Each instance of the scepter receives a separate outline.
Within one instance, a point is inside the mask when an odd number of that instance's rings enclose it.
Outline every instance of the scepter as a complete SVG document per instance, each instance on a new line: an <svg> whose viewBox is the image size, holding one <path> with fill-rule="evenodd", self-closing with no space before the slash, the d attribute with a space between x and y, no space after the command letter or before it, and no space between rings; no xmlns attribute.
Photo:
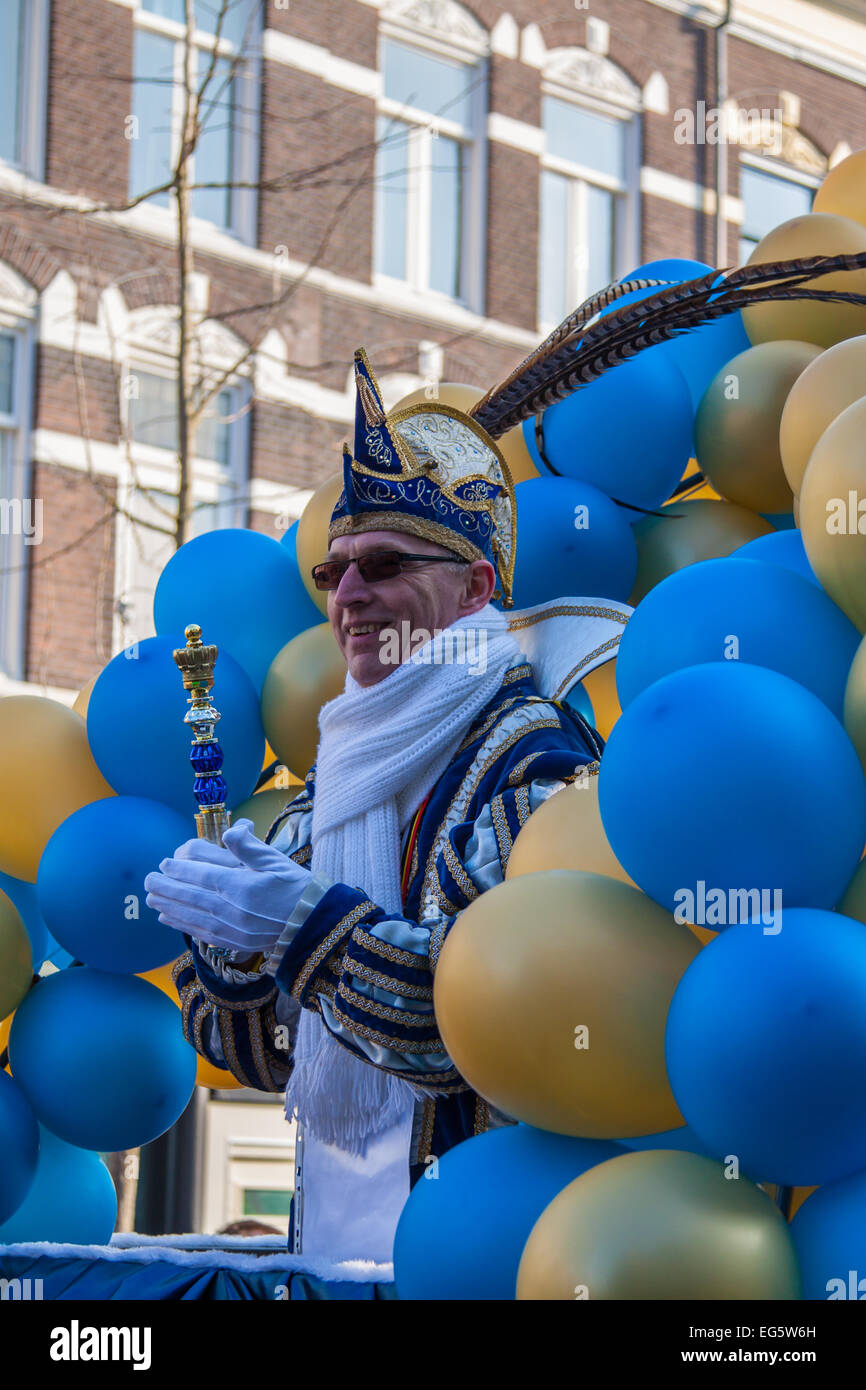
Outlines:
<svg viewBox="0 0 866 1390"><path fill-rule="evenodd" d="M222 775L223 752L214 731L221 715L211 702L210 694L213 684L213 671L219 648L214 644L203 645L200 625L192 624L185 628L186 647L173 650L173 658L182 675L189 705L183 721L194 731L189 758L194 776L193 793L199 808L195 816L198 837L221 846L223 833L231 825L231 814L226 808L226 783Z"/></svg>

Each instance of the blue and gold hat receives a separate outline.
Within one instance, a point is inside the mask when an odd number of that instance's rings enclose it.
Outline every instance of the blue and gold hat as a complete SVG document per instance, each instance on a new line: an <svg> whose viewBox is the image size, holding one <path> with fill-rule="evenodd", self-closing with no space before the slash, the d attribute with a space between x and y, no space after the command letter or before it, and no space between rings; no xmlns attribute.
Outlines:
<svg viewBox="0 0 866 1390"><path fill-rule="evenodd" d="M328 538L374 530L394 530L419 536L443 546L468 559L487 559L497 571L498 585L493 597L502 599L503 607L511 607L515 546L516 510L513 484L505 460L491 437L475 420L457 408L433 401L408 406L387 415L380 391L364 350L355 351L356 409L354 451L344 444L343 463L344 487L332 514Z"/></svg>

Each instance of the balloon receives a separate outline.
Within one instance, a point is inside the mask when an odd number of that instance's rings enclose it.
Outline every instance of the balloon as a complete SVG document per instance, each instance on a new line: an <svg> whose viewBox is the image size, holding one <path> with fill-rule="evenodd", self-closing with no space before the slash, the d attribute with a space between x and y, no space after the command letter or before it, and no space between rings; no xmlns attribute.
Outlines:
<svg viewBox="0 0 866 1390"><path fill-rule="evenodd" d="M33 971L32 952L28 935L21 917L14 903L4 891L0 890L0 1018L4 1018L15 1009L30 987Z"/></svg>
<svg viewBox="0 0 866 1390"><path fill-rule="evenodd" d="M545 1132L523 1124L508 1125L483 1132L451 1148L414 1184L400 1218L394 1245L395 1284L400 1300L513 1300L519 1261L529 1233L544 1208L565 1185L592 1166L622 1152L617 1145L597 1140L572 1138Z"/></svg>
<svg viewBox="0 0 866 1390"><path fill-rule="evenodd" d="M861 859L843 895L837 905L837 911L847 916L866 923L866 860Z"/></svg>
<svg viewBox="0 0 866 1390"><path fill-rule="evenodd" d="M527 608L559 596L576 594L624 600L633 586L638 556L627 513L596 488L570 478L541 478L519 484L516 489L518 525L513 590L515 608Z"/></svg>
<svg viewBox="0 0 866 1390"><path fill-rule="evenodd" d="M39 1131L35 1115L20 1085L4 1071L0 1071L0 1222L5 1222L19 1207L26 1197L35 1177L39 1150Z"/></svg>
<svg viewBox="0 0 866 1390"><path fill-rule="evenodd" d="M280 543L289 553L297 564L297 552L296 548L297 544L298 520L296 519L286 529L280 539Z"/></svg>
<svg viewBox="0 0 866 1390"><path fill-rule="evenodd" d="M274 821L302 788L296 782L293 786L284 788L272 787L257 793L232 808L232 818L233 824L244 817L253 821L253 829L256 836L263 840Z"/></svg>
<svg viewBox="0 0 866 1390"><path fill-rule="evenodd" d="M813 692L841 720L846 679L860 639L856 629L818 586L787 568L754 560L727 558L696 563L670 576L648 594L630 618L620 641L617 669L618 691L623 708L655 681L677 670L705 662L742 661L781 672Z"/></svg>
<svg viewBox="0 0 866 1390"><path fill-rule="evenodd" d="M843 720L846 731L858 753L865 774L866 772L866 637L860 642L851 664L844 693L844 703Z"/></svg>
<svg viewBox="0 0 866 1390"><path fill-rule="evenodd" d="M866 986L866 935L861 924L834 912L785 906L782 917L769 931L757 921L732 927L707 945L685 973L675 993L668 1017L665 1047L670 1084L688 1124L716 1156L737 1155L741 1169L754 1178L789 1185L824 1184L866 1168L866 1112L861 1101L866 1083L866 1015L862 1003Z"/></svg>
<svg viewBox="0 0 866 1390"><path fill-rule="evenodd" d="M721 1164L691 1153L661 1151L632 1153L613 1158L577 1178L548 1205L531 1232L519 1266L517 1300L746 1300L797 1300L800 1296L800 1282L795 1254L786 1223L768 1196L745 1178L729 1181Z"/></svg>
<svg viewBox="0 0 866 1390"><path fill-rule="evenodd" d="M841 413L821 436L813 451L803 479L800 495L800 525L807 556L823 588L863 633L866 629L866 550L863 538L866 533L866 501L862 499L863 476L863 439L866 426L866 400L865 396Z"/></svg>
<svg viewBox="0 0 866 1390"><path fill-rule="evenodd" d="M415 390L400 399L388 414L393 415L404 408L426 403L453 406L469 415L471 408L487 393L484 388L455 383L435 383ZM505 459L513 484L538 476L538 470L526 446L521 425L513 426L494 442Z"/></svg>
<svg viewBox="0 0 866 1390"><path fill-rule="evenodd" d="M633 1151L663 1150L695 1153L711 1158L715 1157L686 1124L678 1128L654 1134L625 1138L620 1141L622 1145Z"/></svg>
<svg viewBox="0 0 866 1390"><path fill-rule="evenodd" d="M116 792L161 802L190 819L199 807L193 794L194 776L189 760L193 730L183 721L189 707L181 676L172 658L172 650L186 646L181 633L148 638L114 657L100 674L91 696L87 717L87 731L93 756ZM215 666L213 698L221 717L216 731L224 756L223 772L235 801L253 793L262 764L264 741L256 690L248 675L229 653L220 649ZM129 739L119 734L119 711L138 749L147 749L147 756L133 755Z"/></svg>
<svg viewBox="0 0 866 1390"><path fill-rule="evenodd" d="M795 1215L790 1228L803 1279L803 1298L810 1300L863 1300L866 1295L866 1172L861 1172L848 1178L823 1186L806 1200Z"/></svg>
<svg viewBox="0 0 866 1390"><path fill-rule="evenodd" d="M747 305L742 314L746 333L753 344L783 339L794 339L824 347L866 331L866 305L793 299ZM846 217L815 211L789 219L770 231L755 247L746 264L763 264L788 259L866 251L866 228ZM866 270L836 272L805 281L801 289L839 290L861 294L866 293Z"/></svg>
<svg viewBox="0 0 866 1390"><path fill-rule="evenodd" d="M14 1214L0 1226L0 1244L35 1242L105 1245L109 1243L117 1218L117 1196L110 1172L99 1155L66 1143L43 1126L39 1126L39 1157L34 1180L26 1197Z"/></svg>
<svg viewBox="0 0 866 1390"><path fill-rule="evenodd" d="M288 640L316 619L299 578L298 567L285 547L271 537L241 528L221 528L192 538L171 556L158 581L154 599L154 625L159 636L179 634L191 623L201 626L203 641L231 654L259 692L272 658ZM215 671L215 682L221 678L219 662ZM222 691L216 686L218 709Z"/></svg>
<svg viewBox="0 0 866 1390"><path fill-rule="evenodd" d="M699 561L727 556L743 543L773 532L769 523L749 509L728 501L699 498L672 503L662 511L669 515L644 517L633 528L638 551L637 578L627 601L635 607L657 585L669 575Z"/></svg>
<svg viewBox="0 0 866 1390"><path fill-rule="evenodd" d="M98 672L81 688L73 703L72 708L86 720L87 710L91 693L96 682L99 676Z"/></svg>
<svg viewBox="0 0 866 1390"><path fill-rule="evenodd" d="M496 1107L533 1125L560 1133L603 1139L667 1128L682 1122L669 1090L663 1062L664 1019L677 981L700 947L689 931L633 887L595 873L557 870L515 877L486 891L459 915L442 948L434 979L434 1009L445 1049L466 1081Z"/></svg>
<svg viewBox="0 0 866 1390"><path fill-rule="evenodd" d="M825 350L806 367L791 387L781 415L779 441L782 464L790 487L795 494L799 493L806 468L813 450L823 432L843 410L866 394L866 334L847 339Z"/></svg>
<svg viewBox="0 0 866 1390"><path fill-rule="evenodd" d="M643 353L543 411L544 462L539 454L533 418L523 424L526 443L541 473L555 472L579 480L617 500L641 508L656 508L669 496L689 461L692 443L692 407L688 388L679 370L651 352ZM627 521L639 521L641 512L623 509Z"/></svg>
<svg viewBox="0 0 866 1390"><path fill-rule="evenodd" d="M773 532L748 542L732 552L731 558L756 560L783 566L810 580L815 586L819 583L807 558L802 536L797 529Z"/></svg>
<svg viewBox="0 0 866 1390"><path fill-rule="evenodd" d="M737 310L647 351L661 353L681 371L688 386L695 410L710 380L725 363L749 346L741 314ZM650 262L622 277L622 281L639 278L653 278L682 283L705 275L715 268L705 263L683 259L671 258ZM647 295L659 292L651 289Z"/></svg>
<svg viewBox="0 0 866 1390"><path fill-rule="evenodd" d="M298 777L304 777L315 760L319 740L318 715L323 705L343 692L347 670L346 663L328 622L309 629L288 643L276 656L267 674L262 693L261 712L267 737L278 758Z"/></svg>
<svg viewBox="0 0 866 1390"><path fill-rule="evenodd" d="M108 974L85 966L61 971L42 980L17 1007L9 1039L11 1069L40 1121L62 1139L83 1148L112 1152L148 1143L169 1129L185 1110L195 1085L196 1053L183 1037L179 1012L161 991L133 975Z"/></svg>
<svg viewBox="0 0 866 1390"><path fill-rule="evenodd" d="M141 797L116 796L82 808L66 820L52 836L40 861L37 884L40 906L53 937L78 960L101 971L131 973L146 970L176 959L186 948L181 933L158 922L158 913L145 904L144 878L183 843L195 837L189 822L170 807Z"/></svg>
<svg viewBox="0 0 866 1390"><path fill-rule="evenodd" d="M582 683L591 702L594 714L593 725L605 740L622 712L616 690L616 658L613 657L586 675L583 679Z"/></svg>
<svg viewBox="0 0 866 1390"><path fill-rule="evenodd" d="M726 926L728 905L739 914L743 892L780 893L784 907L806 905L831 909L844 891L866 842L866 783L854 748L838 721L815 695L779 672L741 662L717 662L689 667L662 678L638 695L621 715L605 747L599 774L599 803L603 824L613 851L634 882L655 901L701 925ZM722 899L704 919L689 909L700 902L701 885ZM810 749L820 749L820 776L804 776L805 729ZM648 777L648 757L659 770Z"/></svg>
<svg viewBox="0 0 866 1390"><path fill-rule="evenodd" d="M0 890L8 896L17 909L29 938L32 957L32 968L34 973L38 971L47 956L49 946L47 930L39 908L35 885L0 872Z"/></svg>
<svg viewBox="0 0 866 1390"><path fill-rule="evenodd" d="M848 155L831 169L825 176L815 195L812 207L815 212L835 214L866 224L866 150L860 149Z"/></svg>
<svg viewBox="0 0 866 1390"><path fill-rule="evenodd" d="M679 511L678 502L682 500L691 501L699 499L722 500L710 483L705 480L698 466L697 459L692 456L680 482L688 482L688 487L673 495L665 505Z"/></svg>
<svg viewBox="0 0 866 1390"><path fill-rule="evenodd" d="M698 464L722 496L760 513L791 512L792 492L783 469L779 445L780 418L788 395L797 378L819 354L819 349L806 342L782 341L761 344L746 350L727 363L710 382L699 406L695 421L695 436Z"/></svg>
<svg viewBox="0 0 866 1390"><path fill-rule="evenodd" d="M603 829L598 803L598 776L581 777L549 798L532 813L515 839L507 864L506 879L552 869L584 870L614 878L626 883L632 882L613 854Z"/></svg>
<svg viewBox="0 0 866 1390"><path fill-rule="evenodd" d="M0 803L0 871L33 884L41 854L54 829L73 811L94 800L111 795L112 790L97 767L88 745L84 720L67 706L41 696L23 695L0 698L0 766L3 770L3 797Z"/></svg>
<svg viewBox="0 0 866 1390"><path fill-rule="evenodd" d="M342 471L326 479L313 494L299 518L296 545L297 567L308 597L320 612L327 617L327 592L318 590L313 583L311 571L314 566L324 560L328 550L328 533L331 515L344 487ZM303 625L308 628L316 619L311 619Z"/></svg>

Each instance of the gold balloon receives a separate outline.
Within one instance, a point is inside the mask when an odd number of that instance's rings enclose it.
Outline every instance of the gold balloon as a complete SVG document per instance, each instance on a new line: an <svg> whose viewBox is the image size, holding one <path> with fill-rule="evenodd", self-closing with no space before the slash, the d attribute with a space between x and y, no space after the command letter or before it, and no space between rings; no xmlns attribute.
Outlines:
<svg viewBox="0 0 866 1390"><path fill-rule="evenodd" d="M293 799L302 784L295 779L294 785L290 788L273 787L259 791L231 809L232 821L234 824L244 816L252 821L255 835L263 840L272 823L285 807L288 802Z"/></svg>
<svg viewBox="0 0 866 1390"><path fill-rule="evenodd" d="M400 399L391 413L409 406L428 402L453 406L468 414L472 408L486 393L483 388L459 383L437 383L435 387L417 389ZM495 441L507 464L512 481L516 483L539 477L538 471L526 445L522 427L518 424Z"/></svg>
<svg viewBox="0 0 866 1390"><path fill-rule="evenodd" d="M834 166L824 178L813 200L813 211L839 215L866 225L866 149L861 149L853 152Z"/></svg>
<svg viewBox="0 0 866 1390"><path fill-rule="evenodd" d="M743 324L752 344L779 340L797 340L825 347L866 331L866 306L795 299L749 305L742 310ZM817 211L790 219L769 232L758 244L749 259L750 265L794 258L866 252L866 227L846 217ZM802 288L866 293L866 271L842 271L805 281Z"/></svg>
<svg viewBox="0 0 866 1390"><path fill-rule="evenodd" d="M0 890L0 1018L4 1018L15 1010L29 989L33 974L32 950L26 928L14 903L4 891Z"/></svg>
<svg viewBox="0 0 866 1390"><path fill-rule="evenodd" d="M39 860L50 836L67 817L84 805L115 794L95 764L87 740L85 722L79 714L59 702L33 695L16 695L0 699L0 766L3 778L3 795L0 804L0 870L31 883L35 882Z"/></svg>
<svg viewBox="0 0 866 1390"><path fill-rule="evenodd" d="M711 499L720 501L719 494L705 479L699 486L683 495L683 500ZM689 462L682 476L681 482L691 478L701 471L696 458L692 457ZM673 506L676 499L665 502L663 506Z"/></svg>
<svg viewBox="0 0 866 1390"><path fill-rule="evenodd" d="M744 1177L730 1181L721 1163L690 1153L656 1150L624 1154L596 1165L565 1187L542 1212L529 1236L518 1268L516 1300L654 1300L658 1301L757 1300L796 1300L802 1297L798 1263L785 1219L767 1194Z"/></svg>
<svg viewBox="0 0 866 1390"><path fill-rule="evenodd" d="M7 1049L10 1030L14 1015L12 1012L7 1018L0 1020L0 1053ZM4 1070L7 1074L12 1075L11 1068L7 1062Z"/></svg>
<svg viewBox="0 0 866 1390"><path fill-rule="evenodd" d="M566 869L590 871L633 884L611 849L601 819L598 800L598 776L592 775L577 780L552 796L534 811L515 839L507 864L506 880L551 869Z"/></svg>
<svg viewBox="0 0 866 1390"><path fill-rule="evenodd" d="M858 648L848 674L844 696L843 717L844 726L859 755L864 770L866 774L866 637Z"/></svg>
<svg viewBox="0 0 866 1390"><path fill-rule="evenodd" d="M866 464L862 445L866 433L866 401L865 397L844 410L822 434L811 455L800 490L800 527L808 559L823 588L861 632L866 631Z"/></svg>
<svg viewBox="0 0 866 1390"><path fill-rule="evenodd" d="M792 510L794 525L796 529L800 529L800 507L799 496L795 496L793 502Z"/></svg>
<svg viewBox="0 0 866 1390"><path fill-rule="evenodd" d="M608 1138L659 1132L683 1123L667 1080L664 1053L665 1018L678 981L701 947L686 926L635 888L602 875L580 871L556 870L515 877L486 891L461 913L443 945L434 979L434 1009L444 1045L462 1076L484 1097L510 1115L542 1129L585 1137Z"/></svg>
<svg viewBox="0 0 866 1390"><path fill-rule="evenodd" d="M298 522L296 541L297 564L302 581L311 599L323 614L327 615L327 592L316 589L311 576L311 569L325 558L328 548L328 533L331 515L343 488L343 471L333 475L318 487L304 509Z"/></svg>
<svg viewBox="0 0 866 1390"><path fill-rule="evenodd" d="M696 453L702 470L723 497L759 513L790 512L793 495L782 465L779 443L779 422L788 395L796 379L819 354L819 349L806 342L780 341L759 344L735 356L716 374L702 397L695 419Z"/></svg>
<svg viewBox="0 0 866 1390"><path fill-rule="evenodd" d="M796 380L790 391L781 416L779 438L782 463L789 484L794 494L798 494L811 453L824 431L843 410L866 394L866 335L844 340L823 352L809 364Z"/></svg>
<svg viewBox="0 0 866 1390"><path fill-rule="evenodd" d="M240 1089L243 1085L230 1071L216 1067L200 1054L197 1054L196 1084L211 1089ZM140 977L155 985L180 1008L179 995L170 977L175 961L146 972L141 972Z"/></svg>
<svg viewBox="0 0 866 1390"><path fill-rule="evenodd" d="M329 624L325 623L306 630L285 645L271 664L262 690L261 711L266 737L281 761L299 777L305 776L315 759L318 742L318 714L324 704L343 692L346 675L346 664Z"/></svg>
<svg viewBox="0 0 866 1390"><path fill-rule="evenodd" d="M73 703L72 708L86 720L87 711L91 695L96 682L101 673L97 673L80 690Z"/></svg>
<svg viewBox="0 0 866 1390"><path fill-rule="evenodd" d="M613 657L585 676L581 683L591 703L594 716L594 727L606 741L621 712L621 708L616 687L616 657Z"/></svg>
<svg viewBox="0 0 866 1390"><path fill-rule="evenodd" d="M666 517L646 516L633 526L638 555L637 578L628 602L635 607L646 594L670 574L698 561L728 556L741 545L773 531L773 525L755 511L733 502L701 497L671 504L668 509L673 515Z"/></svg>

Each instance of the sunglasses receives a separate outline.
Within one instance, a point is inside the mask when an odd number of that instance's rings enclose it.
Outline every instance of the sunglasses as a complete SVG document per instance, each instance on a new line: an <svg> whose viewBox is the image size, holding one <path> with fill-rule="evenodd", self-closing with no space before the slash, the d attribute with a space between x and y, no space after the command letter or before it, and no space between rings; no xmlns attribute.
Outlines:
<svg viewBox="0 0 866 1390"><path fill-rule="evenodd" d="M351 564L357 563L362 579L367 583L375 583L394 578L401 573L405 565L417 563L429 564L442 563L455 563L468 564L468 560L455 555L443 556L413 555L400 551L394 550L369 553L344 560L328 560L317 565L311 571L317 590L336 590Z"/></svg>

